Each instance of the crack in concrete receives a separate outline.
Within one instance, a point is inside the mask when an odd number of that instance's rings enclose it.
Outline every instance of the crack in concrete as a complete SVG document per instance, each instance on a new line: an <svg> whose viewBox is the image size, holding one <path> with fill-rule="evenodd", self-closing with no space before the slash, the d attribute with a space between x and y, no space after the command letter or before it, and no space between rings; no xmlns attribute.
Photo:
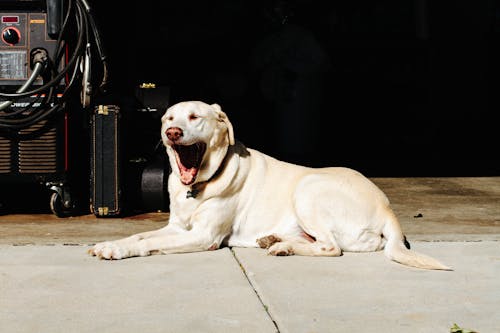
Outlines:
<svg viewBox="0 0 500 333"><path fill-rule="evenodd" d="M239 266L246 279L256 295L259 301L263 307L267 315L270 319L274 325L277 333L280 333L280 330L276 322L270 312L268 307L263 301L248 275L244 267L238 258L232 247L231 246L230 250L232 254L234 259L235 259Z"/></svg>

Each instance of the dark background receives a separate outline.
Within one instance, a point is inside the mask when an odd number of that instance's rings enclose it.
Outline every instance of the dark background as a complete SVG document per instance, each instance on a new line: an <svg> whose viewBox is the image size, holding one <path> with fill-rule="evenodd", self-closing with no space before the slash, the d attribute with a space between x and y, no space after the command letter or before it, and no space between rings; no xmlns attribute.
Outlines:
<svg viewBox="0 0 500 333"><path fill-rule="evenodd" d="M134 2L93 1L93 10L101 30L111 69L112 91L123 96L132 96L139 83L150 82L170 88L170 104L185 100L198 100L219 104L232 120L237 138L248 146L287 161L312 166L346 166L354 168L369 176L500 176L498 113L499 12L495 1L452 1L408 0L362 1L351 0L331 1L216 0L166 1L143 0Z"/></svg>

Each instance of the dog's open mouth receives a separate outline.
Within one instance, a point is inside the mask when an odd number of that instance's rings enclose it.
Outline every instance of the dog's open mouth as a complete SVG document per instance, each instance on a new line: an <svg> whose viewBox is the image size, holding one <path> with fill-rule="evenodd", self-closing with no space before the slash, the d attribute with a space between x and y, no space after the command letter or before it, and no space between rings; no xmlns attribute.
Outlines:
<svg viewBox="0 0 500 333"><path fill-rule="evenodd" d="M186 185L191 185L195 181L201 165L206 148L206 144L201 142L190 145L179 145L175 144L171 146L175 152L176 160L179 169L181 182Z"/></svg>

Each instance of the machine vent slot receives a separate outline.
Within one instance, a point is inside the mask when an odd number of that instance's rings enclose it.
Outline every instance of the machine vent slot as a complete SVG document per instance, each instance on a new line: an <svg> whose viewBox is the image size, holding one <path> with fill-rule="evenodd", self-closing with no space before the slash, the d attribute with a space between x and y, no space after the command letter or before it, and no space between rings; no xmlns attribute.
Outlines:
<svg viewBox="0 0 500 333"><path fill-rule="evenodd" d="M0 137L0 173L10 173L11 171L12 160L11 159L11 144L10 140Z"/></svg>
<svg viewBox="0 0 500 333"><path fill-rule="evenodd" d="M44 129L45 122L41 122L20 131L20 134L24 135L28 135L35 132L40 131L41 134L37 134L33 139L28 139L19 141L18 146L19 153L18 160L19 173L53 173L57 171L57 133L55 127Z"/></svg>

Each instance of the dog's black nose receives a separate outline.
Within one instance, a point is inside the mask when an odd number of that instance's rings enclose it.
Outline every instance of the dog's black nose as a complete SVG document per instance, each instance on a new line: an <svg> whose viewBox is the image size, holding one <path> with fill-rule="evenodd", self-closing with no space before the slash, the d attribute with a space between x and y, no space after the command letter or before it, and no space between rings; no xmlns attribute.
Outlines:
<svg viewBox="0 0 500 333"><path fill-rule="evenodd" d="M172 141L176 141L181 137L183 136L183 130L177 127L171 127L166 130L166 135L168 139Z"/></svg>

